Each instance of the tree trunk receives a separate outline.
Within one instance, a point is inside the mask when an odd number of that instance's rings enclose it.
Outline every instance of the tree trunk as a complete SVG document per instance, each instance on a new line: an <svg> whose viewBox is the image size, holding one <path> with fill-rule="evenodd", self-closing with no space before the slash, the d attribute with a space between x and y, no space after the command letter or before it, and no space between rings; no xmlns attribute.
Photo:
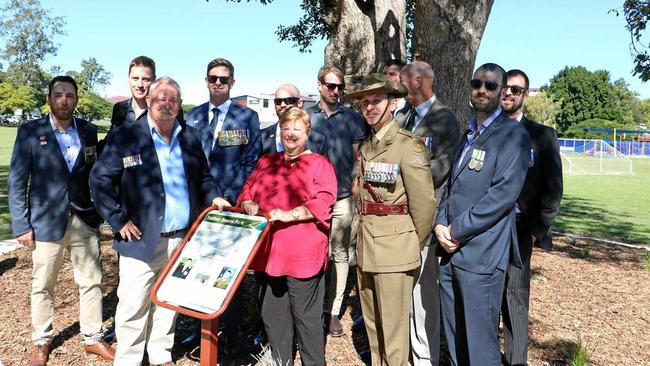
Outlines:
<svg viewBox="0 0 650 366"><path fill-rule="evenodd" d="M494 0L416 0L414 19L414 29L413 36L414 58L430 63L434 71L434 92L441 101L455 110L462 126L466 126L471 115L471 110L469 104L470 91L469 84L472 74L477 53Z"/></svg>
<svg viewBox="0 0 650 366"><path fill-rule="evenodd" d="M405 59L406 43L405 0L339 0L336 7L337 15L333 17L331 27L333 31L324 53L325 65L332 65L341 69L347 77L361 77L371 72L377 71L377 67L392 58L398 58Z"/></svg>

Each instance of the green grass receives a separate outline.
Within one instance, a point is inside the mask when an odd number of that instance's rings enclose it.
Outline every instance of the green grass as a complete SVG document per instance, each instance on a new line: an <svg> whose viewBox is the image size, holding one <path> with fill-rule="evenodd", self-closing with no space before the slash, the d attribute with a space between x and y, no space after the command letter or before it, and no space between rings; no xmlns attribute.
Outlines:
<svg viewBox="0 0 650 366"><path fill-rule="evenodd" d="M554 226L554 230L569 233L588 235L631 243L650 245L650 159L632 159L634 175L630 176L564 176L564 196L562 201L561 210Z"/></svg>
<svg viewBox="0 0 650 366"><path fill-rule="evenodd" d="M564 196L560 212L553 229L561 232L588 235L631 243L650 245L650 159L633 159L634 169L634 176L564 176ZM7 174L15 136L16 128L0 127L0 239L11 237L10 220L7 203ZM95 122L100 128L100 139L108 130L108 122Z"/></svg>

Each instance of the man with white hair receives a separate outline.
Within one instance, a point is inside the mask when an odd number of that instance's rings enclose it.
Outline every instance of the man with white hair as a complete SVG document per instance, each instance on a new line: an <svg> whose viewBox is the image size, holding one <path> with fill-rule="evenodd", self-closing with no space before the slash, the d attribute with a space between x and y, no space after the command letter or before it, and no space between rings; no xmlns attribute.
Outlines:
<svg viewBox="0 0 650 366"><path fill-rule="evenodd" d="M90 180L93 200L98 212L109 224L115 234L114 247L119 254L120 281L117 292L119 299L115 315L117 348L114 365L140 365L146 348L151 365L173 365L171 351L174 341L175 312L154 305L149 297L152 286L190 225L203 207L212 204L221 208L228 205L209 172L206 158L202 151L199 133L176 119L181 103L181 91L177 83L169 77L162 77L152 84L146 99L148 110L146 117L120 127L109 134L106 147L92 170Z"/></svg>

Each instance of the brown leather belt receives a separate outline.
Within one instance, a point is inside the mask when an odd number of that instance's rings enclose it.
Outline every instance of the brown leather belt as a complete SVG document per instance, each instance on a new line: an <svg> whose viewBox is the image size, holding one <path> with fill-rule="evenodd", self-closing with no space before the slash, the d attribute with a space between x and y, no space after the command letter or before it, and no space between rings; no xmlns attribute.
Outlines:
<svg viewBox="0 0 650 366"><path fill-rule="evenodd" d="M164 238L169 238L173 237L177 235L184 234L185 230L186 231L185 227L184 229L176 230L168 232L161 232L160 236Z"/></svg>
<svg viewBox="0 0 650 366"><path fill-rule="evenodd" d="M360 210L361 214L368 215L403 215L408 214L408 204L395 204L375 203L366 201L362 201L360 206Z"/></svg>

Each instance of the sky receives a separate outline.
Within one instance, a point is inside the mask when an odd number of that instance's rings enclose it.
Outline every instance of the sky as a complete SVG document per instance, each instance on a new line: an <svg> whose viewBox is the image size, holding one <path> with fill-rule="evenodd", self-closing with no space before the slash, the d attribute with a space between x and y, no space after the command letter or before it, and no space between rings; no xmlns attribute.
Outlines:
<svg viewBox="0 0 650 366"><path fill-rule="evenodd" d="M79 70L82 59L94 57L112 74L111 84L99 92L104 96L130 95L127 82L129 61L140 54L152 57L156 62L158 76L169 75L178 81L182 88L184 103L199 104L207 100L207 91L204 81L207 63L217 57L227 58L234 64L236 81L231 95L272 93L278 85L288 82L297 85L303 94L316 92L316 74L323 61L324 39L314 42L311 53L301 53L289 43L278 41L275 32L278 25L292 25L301 17L299 0L277 0L265 6L255 1L236 3L219 0L85 0L42 0L43 5L55 16L65 16L65 35L56 38L60 46L56 55L43 61L44 66L58 65L64 70ZM620 7L623 1L587 0L558 0L536 1L495 0L478 53L476 65L494 61L506 69L519 68L528 73L533 88L544 85L565 66L584 66L590 70L609 70L612 81L623 77L642 98L650 98L650 83L643 83L632 75L633 64L629 49L629 34L625 29L625 19L608 13L608 9Z"/></svg>

